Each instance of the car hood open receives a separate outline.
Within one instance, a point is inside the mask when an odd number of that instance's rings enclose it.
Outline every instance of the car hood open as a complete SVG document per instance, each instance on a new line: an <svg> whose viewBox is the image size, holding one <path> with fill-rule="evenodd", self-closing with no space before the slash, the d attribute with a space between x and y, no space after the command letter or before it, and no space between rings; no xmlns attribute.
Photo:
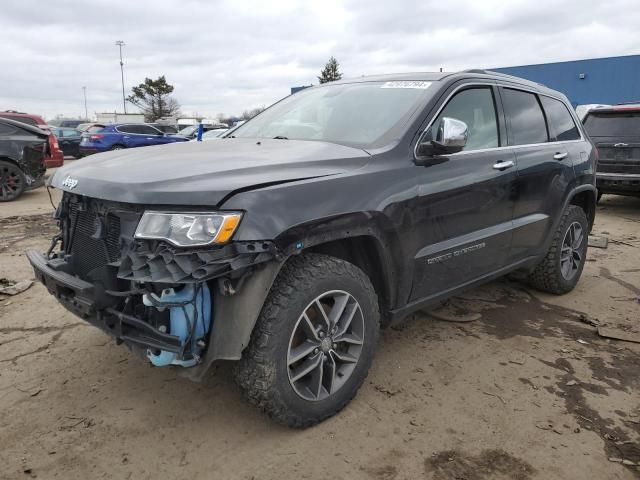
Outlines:
<svg viewBox="0 0 640 480"><path fill-rule="evenodd" d="M228 138L209 142L190 142L107 152L87 157L59 169L52 178L50 183L53 187L94 198L137 204L219 206L221 202L238 190L244 191L264 186L329 175L337 175L364 166L370 156L363 150L325 142L267 139Z"/></svg>

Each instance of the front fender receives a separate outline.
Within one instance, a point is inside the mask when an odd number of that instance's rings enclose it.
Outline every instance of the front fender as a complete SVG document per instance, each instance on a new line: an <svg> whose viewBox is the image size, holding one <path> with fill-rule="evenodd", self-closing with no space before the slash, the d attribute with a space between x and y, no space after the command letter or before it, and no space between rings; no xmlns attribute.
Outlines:
<svg viewBox="0 0 640 480"><path fill-rule="evenodd" d="M248 346L252 332L268 294L285 260L267 262L250 275L236 294L229 296L224 296L218 288L213 288L213 322L210 334L210 344L200 364L195 367L178 371L181 375L195 381L201 381L214 361L219 360L239 360L244 349Z"/></svg>

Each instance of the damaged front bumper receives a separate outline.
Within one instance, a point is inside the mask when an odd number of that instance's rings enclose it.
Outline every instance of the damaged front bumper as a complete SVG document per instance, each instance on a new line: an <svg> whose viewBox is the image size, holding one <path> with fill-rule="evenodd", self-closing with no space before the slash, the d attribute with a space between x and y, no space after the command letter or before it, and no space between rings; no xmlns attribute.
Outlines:
<svg viewBox="0 0 640 480"><path fill-rule="evenodd" d="M263 302L282 262L282 258L271 241L237 242L209 248L178 248L159 241L135 239L133 234L141 213L132 206L107 202L65 194L56 214L62 231L54 239L47 255L32 250L26 253L36 276L66 309L107 333L159 366L172 364L193 367L189 376L199 379L215 359L239 359L248 341Z"/></svg>
<svg viewBox="0 0 640 480"><path fill-rule="evenodd" d="M182 351L183 347L180 337L163 332L137 317L122 312L113 307L101 306L96 299L96 285L90 283L61 270L64 266L64 262L53 260L49 260L41 253L32 250L27 252L27 257L33 268L37 279L43 283L51 294L68 310L114 337L119 343L126 342L147 349L155 349L177 353Z"/></svg>

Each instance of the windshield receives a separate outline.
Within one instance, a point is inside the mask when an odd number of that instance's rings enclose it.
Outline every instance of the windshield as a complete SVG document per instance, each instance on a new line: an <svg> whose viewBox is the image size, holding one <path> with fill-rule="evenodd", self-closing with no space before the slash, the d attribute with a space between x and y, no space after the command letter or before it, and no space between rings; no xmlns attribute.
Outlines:
<svg viewBox="0 0 640 480"><path fill-rule="evenodd" d="M396 127L404 123L417 107L421 105L427 89L432 82L394 82L374 82L330 85L301 91L286 98L268 109L234 131L232 136L242 138L273 138L307 140L317 140L365 148L375 145Z"/></svg>
<svg viewBox="0 0 640 480"><path fill-rule="evenodd" d="M618 112L614 113L591 113L587 115L584 125L589 135L597 137L640 137L640 112Z"/></svg>

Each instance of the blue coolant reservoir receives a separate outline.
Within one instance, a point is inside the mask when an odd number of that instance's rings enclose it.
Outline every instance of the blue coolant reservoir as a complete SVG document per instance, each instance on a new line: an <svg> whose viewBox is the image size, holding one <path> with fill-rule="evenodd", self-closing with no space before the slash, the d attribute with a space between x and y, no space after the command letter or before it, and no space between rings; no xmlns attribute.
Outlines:
<svg viewBox="0 0 640 480"><path fill-rule="evenodd" d="M195 329L191 344L195 346L197 340L204 338L210 329L211 321L211 297L206 282L197 285L188 284L178 291L172 288L165 289L160 297L154 296L154 301L150 300L147 295L143 295L143 303L148 306L152 306L158 309L164 309L160 304L167 304L184 303L184 306L167 306L170 310L170 329L167 333L179 337L184 345L188 338L193 324L195 321ZM147 350L147 356L152 363L157 366L178 365L189 368L197 363L197 359L179 360L177 353L162 351L156 355L151 350ZM194 297L197 288L197 293Z"/></svg>

